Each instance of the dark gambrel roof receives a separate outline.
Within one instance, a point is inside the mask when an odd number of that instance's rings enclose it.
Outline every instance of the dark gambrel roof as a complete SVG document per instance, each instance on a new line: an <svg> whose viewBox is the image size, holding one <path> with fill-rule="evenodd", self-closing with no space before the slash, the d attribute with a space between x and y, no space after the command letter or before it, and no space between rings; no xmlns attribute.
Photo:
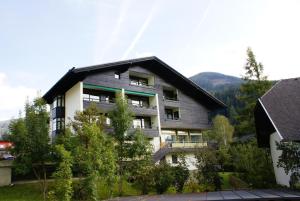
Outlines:
<svg viewBox="0 0 300 201"><path fill-rule="evenodd" d="M59 94L63 94L70 88L79 81L82 81L87 75L98 72L102 72L108 70L114 69L119 70L125 70L132 66L136 66L137 65L146 68L151 71L163 77L169 81L175 86L179 86L185 89L185 93L200 100L205 103L209 108L218 109L222 109L226 108L226 105L203 89L187 78L156 57L155 56L151 57L148 57L129 60L110 63L80 68L72 68L42 97L49 103L53 102L53 98Z"/></svg>
<svg viewBox="0 0 300 201"><path fill-rule="evenodd" d="M269 135L276 130L284 141L300 141L300 78L294 78L290 79L282 80L277 83L265 94L258 100L255 111L256 126L257 132L258 142L265 142L260 144L265 144L268 143Z"/></svg>

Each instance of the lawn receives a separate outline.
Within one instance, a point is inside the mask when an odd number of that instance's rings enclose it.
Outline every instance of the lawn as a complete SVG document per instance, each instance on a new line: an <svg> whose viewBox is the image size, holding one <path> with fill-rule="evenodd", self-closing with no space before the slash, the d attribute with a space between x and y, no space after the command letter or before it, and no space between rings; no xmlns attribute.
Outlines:
<svg viewBox="0 0 300 201"><path fill-rule="evenodd" d="M0 187L0 200L3 201L38 201L42 200L42 195L38 184L20 184L22 185L17 185L5 187Z"/></svg>
<svg viewBox="0 0 300 201"><path fill-rule="evenodd" d="M231 172L220 172L219 175L220 176L222 177L222 190L232 189L232 187L229 182L229 176L233 173Z"/></svg>
<svg viewBox="0 0 300 201"><path fill-rule="evenodd" d="M0 187L0 201L39 201L43 200L39 184L35 183L33 184L20 184L12 186L4 187ZM136 195L140 195L140 192L133 187L130 183L124 181L123 186L124 192L123 196ZM109 192L106 186L105 185L100 183L100 187L99 189L100 195L102 199L108 198L108 192ZM113 191L113 196L117 196L118 194L118 185L116 184ZM50 184L49 185L51 186L51 182L49 182Z"/></svg>

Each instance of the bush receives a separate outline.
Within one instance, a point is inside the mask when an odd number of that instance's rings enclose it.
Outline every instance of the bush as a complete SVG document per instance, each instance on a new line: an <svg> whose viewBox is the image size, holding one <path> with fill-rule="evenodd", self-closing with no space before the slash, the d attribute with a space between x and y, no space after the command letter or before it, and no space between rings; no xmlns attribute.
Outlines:
<svg viewBox="0 0 300 201"><path fill-rule="evenodd" d="M166 163L162 163L154 167L152 174L153 174L154 183L154 187L157 193L157 194L161 194L167 191L169 187L170 187L174 180L174 176L173 176L171 167L167 164Z"/></svg>
<svg viewBox="0 0 300 201"><path fill-rule="evenodd" d="M179 166L172 167L173 177L174 177L174 181L173 183L176 190L176 192L182 192L183 190L184 185L187 180L188 180L189 176L189 171L187 167L181 165L177 165Z"/></svg>
<svg viewBox="0 0 300 201"><path fill-rule="evenodd" d="M148 165L144 165L146 166L141 167L136 171L136 175L134 177L134 182L137 189L141 190L141 191L143 195L148 194L149 191L153 184L153 176L154 166Z"/></svg>

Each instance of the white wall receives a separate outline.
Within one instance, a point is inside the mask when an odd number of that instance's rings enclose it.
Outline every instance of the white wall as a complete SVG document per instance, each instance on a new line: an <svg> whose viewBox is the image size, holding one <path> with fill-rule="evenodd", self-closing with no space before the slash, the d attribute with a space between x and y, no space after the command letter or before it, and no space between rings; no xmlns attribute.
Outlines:
<svg viewBox="0 0 300 201"><path fill-rule="evenodd" d="M153 153L157 152L160 148L160 137L154 137L150 142L153 148Z"/></svg>
<svg viewBox="0 0 300 201"><path fill-rule="evenodd" d="M78 111L83 111L83 86L82 82L79 82L76 84L65 93L65 121L66 125L71 121L68 119L75 119L73 118L77 110Z"/></svg>
<svg viewBox="0 0 300 201"><path fill-rule="evenodd" d="M195 170L197 169L196 164L197 164L197 160L194 154L190 153L185 153L184 156L185 156L185 160L187 165L187 168L190 170ZM178 164L173 164L172 161L172 154L169 154L165 156L166 162L170 164L171 166L175 166ZM177 159L180 160L180 157Z"/></svg>
<svg viewBox="0 0 300 201"><path fill-rule="evenodd" d="M278 159L282 152L281 150L277 150L276 142L280 142L280 138L277 132L274 132L270 137L270 147L273 164L274 170L275 175L277 184L283 185L285 186L289 186L290 176L290 174L287 175L282 167L277 167Z"/></svg>

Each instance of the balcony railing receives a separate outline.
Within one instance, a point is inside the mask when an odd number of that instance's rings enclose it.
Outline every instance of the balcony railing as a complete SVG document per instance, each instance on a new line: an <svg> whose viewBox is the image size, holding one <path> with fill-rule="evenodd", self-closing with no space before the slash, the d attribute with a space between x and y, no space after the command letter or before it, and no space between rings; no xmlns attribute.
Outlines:
<svg viewBox="0 0 300 201"><path fill-rule="evenodd" d="M115 103L115 99L110 99L106 100L108 99L103 99L89 98L83 98L83 101L93 102L100 103Z"/></svg>
<svg viewBox="0 0 300 201"><path fill-rule="evenodd" d="M129 85L132 86L143 87L150 88L154 88L154 85L143 83L130 82Z"/></svg>
<svg viewBox="0 0 300 201"><path fill-rule="evenodd" d="M184 142L176 141L167 141L162 145L160 146L166 146L170 148L200 148L207 147L207 142L201 141L182 141Z"/></svg>
<svg viewBox="0 0 300 201"><path fill-rule="evenodd" d="M178 98L176 97L163 96L163 99L169 101L178 101Z"/></svg>

